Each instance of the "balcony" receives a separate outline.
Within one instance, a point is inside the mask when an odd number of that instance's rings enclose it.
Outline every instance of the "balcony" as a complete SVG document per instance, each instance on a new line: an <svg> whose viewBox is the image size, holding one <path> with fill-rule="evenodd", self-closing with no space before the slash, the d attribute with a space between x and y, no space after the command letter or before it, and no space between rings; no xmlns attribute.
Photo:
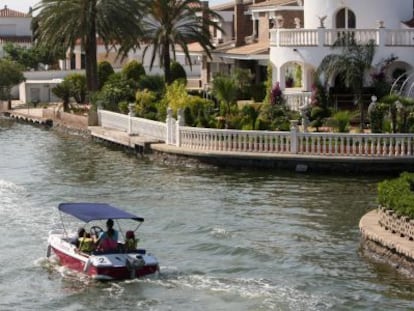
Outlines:
<svg viewBox="0 0 414 311"><path fill-rule="evenodd" d="M270 30L270 43L271 47L331 47L338 39L345 38L353 38L357 44L365 44L372 40L379 47L414 47L414 29L398 29L398 30L382 28L372 29L332 29L320 28L318 29L274 29Z"/></svg>

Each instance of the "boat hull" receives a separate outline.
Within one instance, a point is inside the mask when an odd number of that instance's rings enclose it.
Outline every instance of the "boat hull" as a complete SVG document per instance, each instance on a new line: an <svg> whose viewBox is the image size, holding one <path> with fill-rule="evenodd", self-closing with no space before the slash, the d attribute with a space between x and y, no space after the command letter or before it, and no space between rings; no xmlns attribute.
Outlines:
<svg viewBox="0 0 414 311"><path fill-rule="evenodd" d="M75 271L83 273L94 279L101 280L117 280L138 278L155 273L159 270L159 265L157 260L152 254L146 254L145 250L140 250L126 253L122 252L110 253L96 253L90 255L78 252L75 246L64 240L58 236L49 236L49 245L50 249L56 256L61 265Z"/></svg>

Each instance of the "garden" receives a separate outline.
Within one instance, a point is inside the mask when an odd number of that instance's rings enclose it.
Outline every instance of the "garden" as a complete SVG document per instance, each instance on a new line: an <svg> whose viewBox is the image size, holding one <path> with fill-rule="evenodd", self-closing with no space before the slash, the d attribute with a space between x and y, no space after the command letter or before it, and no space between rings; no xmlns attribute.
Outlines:
<svg viewBox="0 0 414 311"><path fill-rule="evenodd" d="M98 64L99 90L90 96L89 101L96 107L125 114L129 113L130 102L134 104L133 112L135 116L165 122L167 107L171 107L175 115L180 108L184 111L186 125L196 127L228 129L286 131L290 129L290 120L297 120L300 125L306 119L308 131L360 132L383 133L414 133L414 99L389 94L391 85L382 74L373 74L371 85L362 89L360 93L369 95L361 105L355 105L354 109L334 107L334 93L328 89L315 77L309 104L302 112L290 110L286 103L286 98L278 82L272 85L270 80L260 85L253 84L250 72L244 69L236 69L233 75L216 75L208 92L204 90L188 92L186 88L187 80L185 71L179 63L172 61L171 68L172 84L166 84L162 75L148 75L140 62L132 61L128 63L119 71L115 72L110 63L105 61ZM62 99L64 110L82 111L82 106L87 100L86 77L81 74L71 74L65 78L63 82L53 89L53 93ZM373 101L371 94L377 94ZM267 75L271 77L270 67ZM361 95L360 102L365 99Z"/></svg>

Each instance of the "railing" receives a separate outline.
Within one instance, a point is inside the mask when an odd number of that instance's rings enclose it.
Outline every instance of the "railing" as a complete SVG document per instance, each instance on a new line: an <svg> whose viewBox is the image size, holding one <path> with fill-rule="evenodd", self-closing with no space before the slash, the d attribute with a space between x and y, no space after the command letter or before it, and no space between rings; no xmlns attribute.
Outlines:
<svg viewBox="0 0 414 311"><path fill-rule="evenodd" d="M98 110L98 118L100 126L107 128L110 128L119 130L127 132L128 131L129 121L129 116L127 115L117 113L109 111L103 110Z"/></svg>
<svg viewBox="0 0 414 311"><path fill-rule="evenodd" d="M414 158L414 134L365 134L335 133L301 132L294 121L290 131L253 131L199 128L183 126L182 114L175 120L169 108L166 123L137 118L102 110L98 111L100 125L104 127L113 128L132 134L136 134L154 138L177 147L196 151L215 152L227 152L269 154L295 154L311 156L347 157L384 158Z"/></svg>
<svg viewBox="0 0 414 311"><path fill-rule="evenodd" d="M270 30L270 35L271 45L282 47L314 47L331 46L339 39L344 38L342 39L352 38L357 44L366 44L372 39L377 46L414 47L414 29L388 29L384 28L370 29L332 29L320 28L318 29L274 29Z"/></svg>
<svg viewBox="0 0 414 311"><path fill-rule="evenodd" d="M372 41L379 45L378 38L378 30L374 29L357 29L359 30L351 29L330 29L324 31L324 46L331 46L339 40L346 40L350 39L359 44L366 44Z"/></svg>
<svg viewBox="0 0 414 311"><path fill-rule="evenodd" d="M181 147L195 150L206 151L250 152L269 153L290 153L291 145L289 132L246 131L207 129L188 127L180 127L180 135Z"/></svg>
<svg viewBox="0 0 414 311"><path fill-rule="evenodd" d="M352 134L330 133L297 133L297 154L310 155L337 156L348 157L410 157L414 155L414 134Z"/></svg>
<svg viewBox="0 0 414 311"><path fill-rule="evenodd" d="M390 46L411 46L411 48L414 44L414 30L412 29L406 29L402 30L386 30L386 40L385 45Z"/></svg>
<svg viewBox="0 0 414 311"><path fill-rule="evenodd" d="M149 137L163 141L165 141L167 128L165 123L146 119L134 117L131 117L131 133L134 134L138 134L144 136Z"/></svg>
<svg viewBox="0 0 414 311"><path fill-rule="evenodd" d="M286 92L285 92L284 96L286 100L286 104L289 108L290 110L295 111L300 111L301 108L310 102L311 94L311 92L290 93Z"/></svg>
<svg viewBox="0 0 414 311"><path fill-rule="evenodd" d="M98 110L98 117L100 126L107 128L115 129L126 132L130 134L135 134L149 137L157 139L164 141L167 135L167 128L165 123L146 119L133 117L126 115L104 110Z"/></svg>
<svg viewBox="0 0 414 311"><path fill-rule="evenodd" d="M279 30L279 45L282 46L318 46L319 43L318 32L317 30L310 30L302 29L301 31L287 29L285 30Z"/></svg>
<svg viewBox="0 0 414 311"><path fill-rule="evenodd" d="M299 132L295 129L290 132L246 131L204 129L188 127L180 127L180 147L194 150L209 151L245 152L258 153L298 154L305 155L353 157L412 157L414 154L414 135L410 134L352 134L330 133L305 133Z"/></svg>

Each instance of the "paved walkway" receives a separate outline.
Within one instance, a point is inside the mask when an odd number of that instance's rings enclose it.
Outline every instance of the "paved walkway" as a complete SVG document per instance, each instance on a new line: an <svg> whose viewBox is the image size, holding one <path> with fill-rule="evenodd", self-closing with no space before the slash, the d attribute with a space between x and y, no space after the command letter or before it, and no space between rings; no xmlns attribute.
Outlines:
<svg viewBox="0 0 414 311"><path fill-rule="evenodd" d="M378 243L389 249L394 251L409 258L414 259L414 241L410 241L408 238L401 237L397 234L394 234L390 231L379 225L379 216L377 210L373 210L362 217L360 221L359 226L361 233L364 237L368 239Z"/></svg>
<svg viewBox="0 0 414 311"><path fill-rule="evenodd" d="M120 144L132 148L137 149L137 146L139 146L140 152L145 152L149 150L151 144L160 143L160 141L149 137L140 136L136 135L130 135L126 132L114 129L104 128L97 126L90 126L87 128L91 131L91 136L118 144Z"/></svg>

